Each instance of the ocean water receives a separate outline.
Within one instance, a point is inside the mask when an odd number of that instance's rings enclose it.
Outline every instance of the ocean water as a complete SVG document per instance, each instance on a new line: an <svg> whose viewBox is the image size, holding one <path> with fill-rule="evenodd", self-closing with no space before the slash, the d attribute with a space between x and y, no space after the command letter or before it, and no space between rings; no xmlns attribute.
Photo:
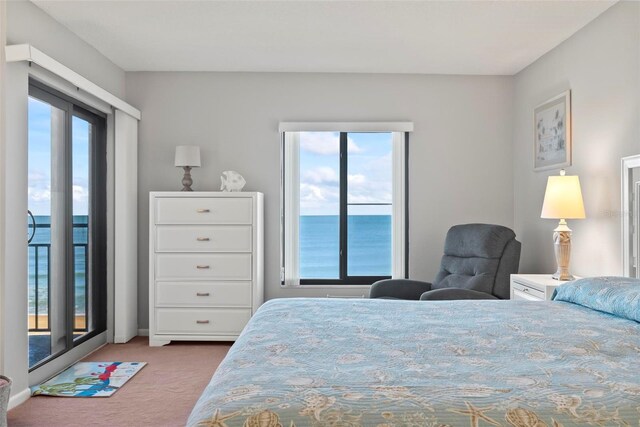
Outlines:
<svg viewBox="0 0 640 427"><path fill-rule="evenodd" d="M37 267L37 282L38 288L37 297L39 314L47 314L48 310L47 304L48 296L48 279L49 274L48 267L50 256L51 233L49 216L35 216L37 225L34 237L29 245L28 282L28 304L29 314L36 314L36 265ZM74 244L74 262L75 266L74 283L74 302L76 314L85 314L86 288L86 263L88 236L88 216L73 216L74 230L73 234ZM29 220L29 236L32 230Z"/></svg>
<svg viewBox="0 0 640 427"><path fill-rule="evenodd" d="M349 276L391 276L391 239L392 231L391 216L383 215L349 215L347 225L348 234L347 238L348 242L347 259ZM326 279L339 278L339 216L322 215L312 216L302 215L300 219L300 273L302 279Z"/></svg>

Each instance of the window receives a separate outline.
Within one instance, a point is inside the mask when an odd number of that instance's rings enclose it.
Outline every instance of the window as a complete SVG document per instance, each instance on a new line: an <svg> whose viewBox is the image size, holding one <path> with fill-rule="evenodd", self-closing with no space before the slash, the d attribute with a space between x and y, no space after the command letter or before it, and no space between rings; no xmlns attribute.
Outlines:
<svg viewBox="0 0 640 427"><path fill-rule="evenodd" d="M33 370L96 335L106 330L106 122L104 115L32 79L29 86L28 115L28 207L29 261L28 280L29 368Z"/></svg>
<svg viewBox="0 0 640 427"><path fill-rule="evenodd" d="M370 130L366 127L354 131L285 131L283 139L283 285L288 286L311 285L369 285L377 280L394 277L405 277L406 265L406 186L405 157L407 136L405 132Z"/></svg>

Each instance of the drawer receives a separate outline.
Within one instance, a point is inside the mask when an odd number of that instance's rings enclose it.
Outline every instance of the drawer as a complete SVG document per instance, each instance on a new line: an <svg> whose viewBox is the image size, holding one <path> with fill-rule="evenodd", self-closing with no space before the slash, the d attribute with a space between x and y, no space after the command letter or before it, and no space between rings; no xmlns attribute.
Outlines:
<svg viewBox="0 0 640 427"><path fill-rule="evenodd" d="M252 224L252 198L214 198L192 197L190 198L156 198L156 224Z"/></svg>
<svg viewBox="0 0 640 427"><path fill-rule="evenodd" d="M251 316L251 309L219 308L158 308L156 311L156 334L163 334L206 335L238 335L242 330L249 320Z"/></svg>
<svg viewBox="0 0 640 427"><path fill-rule="evenodd" d="M252 248L252 226L227 226L205 225L160 225L156 227L156 252L251 252Z"/></svg>
<svg viewBox="0 0 640 427"><path fill-rule="evenodd" d="M546 299L544 292L528 285L522 284L517 282L513 282L512 285L513 287L514 299L538 300L542 300L542 301Z"/></svg>
<svg viewBox="0 0 640 427"><path fill-rule="evenodd" d="M214 306L251 307L252 302L251 297L251 282L239 282L196 283L198 282L160 282L156 284L156 305L168 307L173 306Z"/></svg>
<svg viewBox="0 0 640 427"><path fill-rule="evenodd" d="M156 280L195 279L220 280L252 280L251 263L252 261L251 254L240 253L236 254L199 254L195 253L183 254L169 254L161 253L156 255L155 266L156 276Z"/></svg>

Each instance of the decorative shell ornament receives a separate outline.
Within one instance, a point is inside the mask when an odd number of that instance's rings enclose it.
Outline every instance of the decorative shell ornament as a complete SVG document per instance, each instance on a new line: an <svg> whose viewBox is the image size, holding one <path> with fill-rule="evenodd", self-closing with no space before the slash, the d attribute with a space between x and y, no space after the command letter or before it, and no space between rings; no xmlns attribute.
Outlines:
<svg viewBox="0 0 640 427"><path fill-rule="evenodd" d="M221 185L220 190L227 192L238 192L242 190L246 183L245 179L236 171L223 171L221 177Z"/></svg>

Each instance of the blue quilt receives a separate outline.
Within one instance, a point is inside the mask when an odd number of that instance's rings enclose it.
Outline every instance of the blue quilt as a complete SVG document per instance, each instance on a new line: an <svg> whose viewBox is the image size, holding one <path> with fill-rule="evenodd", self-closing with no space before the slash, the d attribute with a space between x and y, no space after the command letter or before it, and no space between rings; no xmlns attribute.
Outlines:
<svg viewBox="0 0 640 427"><path fill-rule="evenodd" d="M536 426L638 426L640 417L640 323L566 302L486 301L415 301L310 299L279 299L267 302L259 309L220 366L190 415L188 426L300 427L305 426Z"/></svg>

